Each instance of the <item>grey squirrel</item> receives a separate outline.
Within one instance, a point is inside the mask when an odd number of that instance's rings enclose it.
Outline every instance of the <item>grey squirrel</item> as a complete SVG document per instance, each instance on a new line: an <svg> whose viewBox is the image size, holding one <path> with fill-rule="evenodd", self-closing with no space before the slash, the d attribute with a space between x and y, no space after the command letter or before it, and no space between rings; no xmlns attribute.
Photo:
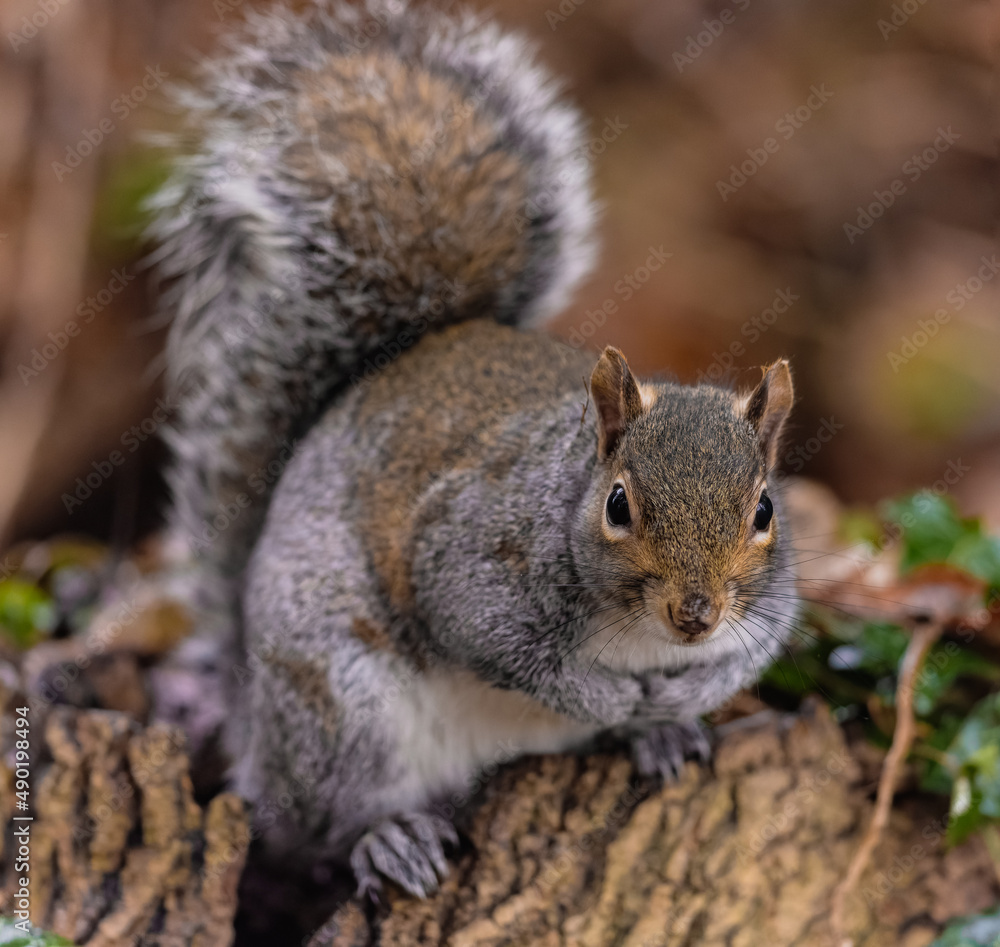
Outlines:
<svg viewBox="0 0 1000 947"><path fill-rule="evenodd" d="M158 260L173 321L167 359L178 408L173 444L171 528L190 554L201 629L228 647L226 731L235 789L252 801L295 796L294 805L266 834L276 850L348 857L362 892L376 892L385 877L421 897L437 888L456 830L437 805L499 754L560 752L608 733L629 741L640 773L664 777L708 748L697 720L754 680L786 642L794 616L790 549L777 488L767 483L794 395L787 361L775 362L750 393L636 380L620 350L580 352L527 327L560 308L591 263L593 217L580 120L532 59L524 41L476 18L373 0L361 8L320 2L303 12L250 13L182 99L195 140L157 197Z"/></svg>

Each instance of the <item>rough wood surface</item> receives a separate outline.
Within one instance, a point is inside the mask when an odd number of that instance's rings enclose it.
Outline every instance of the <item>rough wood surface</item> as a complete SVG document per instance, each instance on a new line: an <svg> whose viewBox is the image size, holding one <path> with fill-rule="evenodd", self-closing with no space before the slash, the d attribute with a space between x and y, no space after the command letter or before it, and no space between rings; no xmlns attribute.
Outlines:
<svg viewBox="0 0 1000 947"><path fill-rule="evenodd" d="M310 947L502 947L734 947L830 945L829 903L871 814L872 771L847 748L841 728L816 703L799 715L766 714L728 726L718 745L712 771L689 765L680 782L652 792L637 787L624 754L526 759L493 778L480 809L469 814L469 841L438 896L422 903L391 890L377 911L349 901L311 938ZM57 709L50 714L45 737L54 761L38 784L32 842L33 920L88 947L224 947L232 942L238 885L249 835L242 803L230 794L216 796L203 813L193 800L183 741L175 730L157 725L143 730L119 713ZM846 929L856 947L918 947L929 943L949 918L988 908L1000 895L985 849L977 839L949 852L943 842L944 810L929 808L926 797L897 799L888 831L857 891L846 903Z"/></svg>
<svg viewBox="0 0 1000 947"><path fill-rule="evenodd" d="M831 894L845 870L870 814L870 786L859 783L860 769L827 711L816 705L798 717L775 716L729 731L718 746L713 774L690 765L679 782L646 796L632 788L629 763L623 756L555 757L524 761L500 776L471 826L473 849L463 856L438 896L424 903L391 892L383 909L370 916L353 902L343 906L313 938L310 947L396 947L444 944L454 947L676 947L829 945L828 916ZM931 942L944 919L992 905L1000 892L978 841L945 852L942 813L904 805L894 811L888 833L858 891L847 903L846 926L857 947L917 947Z"/></svg>
<svg viewBox="0 0 1000 947"><path fill-rule="evenodd" d="M45 744L54 759L35 789L35 820L31 825L31 921L62 935L85 947L225 947L232 942L237 889L250 837L242 801L230 794L219 795L202 811L193 798L183 737L178 730L159 725L142 729L122 713L56 708L50 713L45 728ZM8 913L12 890L9 884L0 894L0 913ZM4 795L9 794L9 781L4 779Z"/></svg>

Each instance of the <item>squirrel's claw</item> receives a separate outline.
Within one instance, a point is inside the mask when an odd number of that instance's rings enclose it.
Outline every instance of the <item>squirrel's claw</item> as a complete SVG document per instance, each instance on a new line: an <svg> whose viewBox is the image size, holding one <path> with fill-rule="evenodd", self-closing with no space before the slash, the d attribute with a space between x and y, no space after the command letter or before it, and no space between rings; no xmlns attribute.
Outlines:
<svg viewBox="0 0 1000 947"><path fill-rule="evenodd" d="M680 776L685 760L693 759L705 764L711 759L711 747L704 730L697 721L661 725L634 737L631 743L633 762L640 775L668 781L676 780Z"/></svg>
<svg viewBox="0 0 1000 947"><path fill-rule="evenodd" d="M409 893L417 897L425 898L433 894L449 871L443 843L458 845L458 836L453 826L446 819L426 813L412 813L385 820L372 827L356 844L351 854L350 863L358 883L358 898L368 897L378 904L378 895L382 887L382 876L396 883Z"/></svg>

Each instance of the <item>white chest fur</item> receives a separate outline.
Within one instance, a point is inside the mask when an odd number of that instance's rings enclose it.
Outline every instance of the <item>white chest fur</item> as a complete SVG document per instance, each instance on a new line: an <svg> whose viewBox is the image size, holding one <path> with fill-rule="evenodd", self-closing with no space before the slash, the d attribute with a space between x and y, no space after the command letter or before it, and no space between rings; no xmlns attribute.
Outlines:
<svg viewBox="0 0 1000 947"><path fill-rule="evenodd" d="M597 733L597 729L550 710L526 695L488 686L467 671L433 671L419 677L397 704L397 723L401 752L409 762L410 776L424 788L433 792L463 785L483 771L492 772L495 766L522 755L565 751Z"/></svg>

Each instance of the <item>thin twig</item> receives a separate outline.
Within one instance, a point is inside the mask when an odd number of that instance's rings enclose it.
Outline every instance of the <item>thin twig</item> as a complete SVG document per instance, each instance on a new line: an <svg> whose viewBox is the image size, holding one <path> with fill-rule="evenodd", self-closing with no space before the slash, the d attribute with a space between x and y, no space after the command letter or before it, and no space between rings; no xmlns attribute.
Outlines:
<svg viewBox="0 0 1000 947"><path fill-rule="evenodd" d="M847 898L855 890L888 823L895 791L916 731L916 722L913 710L914 689L927 653L943 632L942 623L930 623L916 626L903 658L896 695L896 720L891 746L882 767L872 819L860 844L854 854L844 878L834 891L831 904L830 921L834 943L839 947L853 947L853 941L844 933L844 911Z"/></svg>

